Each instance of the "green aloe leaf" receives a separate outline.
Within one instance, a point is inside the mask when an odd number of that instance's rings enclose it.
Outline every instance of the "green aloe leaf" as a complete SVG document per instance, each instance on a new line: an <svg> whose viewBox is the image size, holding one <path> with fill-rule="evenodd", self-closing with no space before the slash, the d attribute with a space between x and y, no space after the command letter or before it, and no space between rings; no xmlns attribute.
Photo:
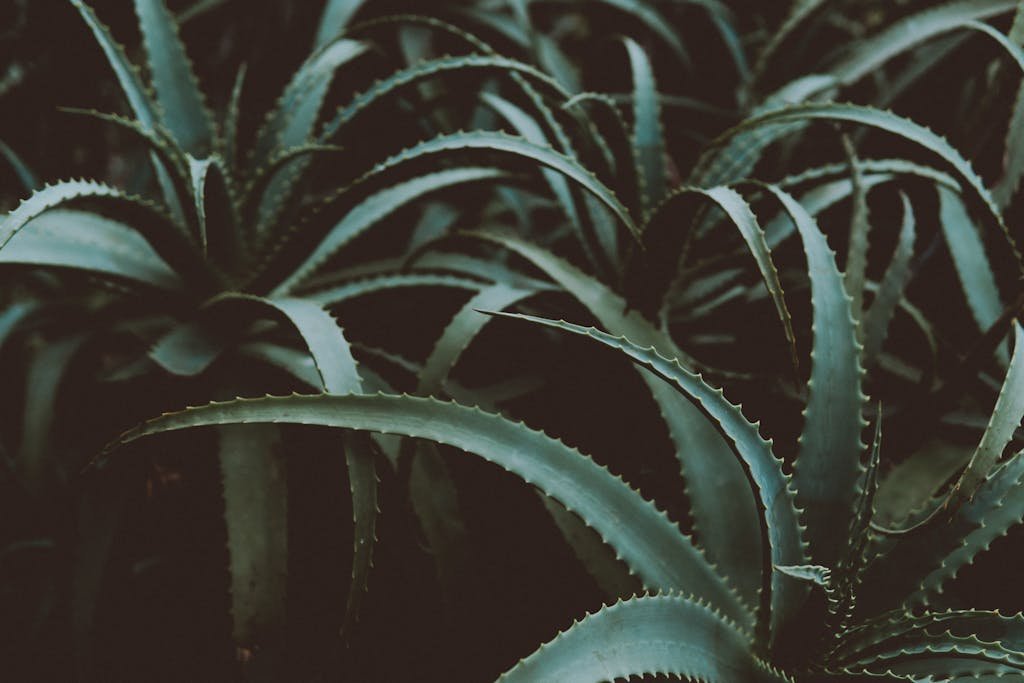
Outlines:
<svg viewBox="0 0 1024 683"><path fill-rule="evenodd" d="M699 375L686 370L673 359L662 356L653 348L642 348L623 337L617 337L592 328L526 315L505 313L500 315L544 325L591 338L604 345L617 350L675 388L698 406L726 437L749 478L748 493L755 487L758 495L764 547L769 550L772 569L764 581L769 590L770 613L763 615L770 634L776 633L780 625L795 614L804 596L802 587L790 581L776 567L806 564L807 560L801 532L800 517L795 505L795 496L790 477L783 471L782 461L773 454L771 442L760 437L758 424L749 422L743 415L740 407L729 402L721 390L708 385ZM747 564L753 568L759 563L759 547L748 548Z"/></svg>
<svg viewBox="0 0 1024 683"><path fill-rule="evenodd" d="M650 211L665 195L667 184L665 162L665 145L657 87L652 64L643 48L627 37L624 41L631 65L633 84L633 145L641 181L641 190L646 210Z"/></svg>
<svg viewBox="0 0 1024 683"><path fill-rule="evenodd" d="M431 440L475 453L534 485L589 522L650 587L668 590L683 588L703 597L741 624L750 624L750 615L720 577L676 525L621 480L574 449L524 425L478 409L434 399L380 394L376 395L332 395L273 397L217 403L159 417L124 434L116 444L125 444L152 434L209 425L261 423L295 423L372 431Z"/></svg>
<svg viewBox="0 0 1024 683"><path fill-rule="evenodd" d="M76 269L103 276L111 276L149 287L166 290L180 289L182 283L176 274L132 228L89 212L64 209L52 209L32 219L30 229L19 231L0 252L0 263L34 266Z"/></svg>
<svg viewBox="0 0 1024 683"><path fill-rule="evenodd" d="M814 220L790 195L772 186L766 186L790 215L803 241L811 287L813 341L809 393L794 471L799 500L805 511L812 557L819 564L833 567L847 541L835 529L849 529L863 471L860 459L864 448L859 435L865 424L861 414L864 397L861 391L860 347L848 296L832 250Z"/></svg>
<svg viewBox="0 0 1024 683"><path fill-rule="evenodd" d="M951 500L955 503L971 499L978 487L989 475L1024 418L1024 329L1019 322L1014 322L1014 349L1007 372L988 423L980 442L966 468L954 486Z"/></svg>
<svg viewBox="0 0 1024 683"><path fill-rule="evenodd" d="M940 225L970 311L980 330L985 331L999 318L1004 308L991 265L986 254L984 244L959 195L945 186L938 186ZM1004 362L1008 357L1005 347L1000 347L998 352Z"/></svg>
<svg viewBox="0 0 1024 683"><path fill-rule="evenodd" d="M106 26L101 23L90 6L81 0L68 0L78 11L92 32L112 67L133 112L144 128L151 130L156 126L158 118L155 112L155 104L147 90L136 66L129 61L122 46L115 41Z"/></svg>
<svg viewBox="0 0 1024 683"><path fill-rule="evenodd" d="M705 604L687 597L662 595L633 598L606 608L581 620L518 664L498 679L503 683L527 682L536 683L595 683L608 680L657 675L716 683L784 681L789 680L756 657L748 636Z"/></svg>
<svg viewBox="0 0 1024 683"><path fill-rule="evenodd" d="M500 283L482 289L469 300L454 316L437 339L420 372L417 394L426 395L436 393L449 373L453 369L462 353L483 330L492 318L479 311L501 311L535 294L536 290L520 289Z"/></svg>
<svg viewBox="0 0 1024 683"><path fill-rule="evenodd" d="M352 18L359 10L366 0L327 0L319 20L314 45L315 50L321 48L342 34Z"/></svg>
<svg viewBox="0 0 1024 683"><path fill-rule="evenodd" d="M645 231L652 231L651 227L662 220L663 215L671 221L671 215L668 210L673 202L686 196L703 195L715 203L723 211L739 232L756 264L783 328L795 372L799 366L791 315L786 304L781 283L766 237L750 207L741 195L733 189L725 187L716 187L705 190L684 187L675 191L656 208ZM675 225L668 229L677 229ZM665 311L663 302L661 308Z"/></svg>
<svg viewBox="0 0 1024 683"><path fill-rule="evenodd" d="M349 345L336 321L328 312L315 303L302 299L264 299L242 295L225 295L217 299L226 303L254 304L274 311L294 327L305 343L320 379L320 387L327 392L341 394L362 392L362 381ZM345 620L346 628L351 628L356 618L362 594L366 589L372 561L377 511L377 482L372 445L366 435L346 435L339 444L343 446L349 473L355 531L352 575ZM288 556L285 552L277 561Z"/></svg>
<svg viewBox="0 0 1024 683"><path fill-rule="evenodd" d="M370 177L403 163L429 155L476 151L494 154L510 159L522 159L550 168L561 173L599 200L616 215L632 234L639 239L640 232L628 210L615 195L613 191L606 186L576 160L549 147L533 144L524 139L497 132L475 131L443 135L421 143L375 166L365 177Z"/></svg>
<svg viewBox="0 0 1024 683"><path fill-rule="evenodd" d="M71 180L47 186L36 192L0 221L0 250L19 232L32 224L33 219L51 210L83 203L95 204L100 212L134 229L145 238L155 252L180 274L185 275L198 285L208 284L212 280L191 240L156 206L140 198L129 195L113 187L93 181Z"/></svg>
<svg viewBox="0 0 1024 683"><path fill-rule="evenodd" d="M504 176L503 172L497 169L480 167L461 167L425 174L372 194L345 214L343 218L333 226L309 256L297 267L291 270L287 276L274 290L275 295L285 294L293 289L314 272L347 243L401 207L428 194L465 183L499 179Z"/></svg>
<svg viewBox="0 0 1024 683"><path fill-rule="evenodd" d="M1005 137L1003 161L1003 174L993 191L997 203L1005 209L1013 198L1019 187L1021 178L1024 177L1024 140L1021 136L1024 125L1024 79L1018 87ZM1024 47L1024 8L1019 4L1007 39L1016 45Z"/></svg>
<svg viewBox="0 0 1024 683"><path fill-rule="evenodd" d="M894 23L883 31L854 46L843 60L830 69L830 73L841 83L849 85L873 72L895 56L938 35L963 27L968 21L987 19L1013 10L1017 0L962 0L920 11Z"/></svg>
<svg viewBox="0 0 1024 683"><path fill-rule="evenodd" d="M903 217L898 243L871 305L865 314L862 327L864 340L863 361L865 367L871 367L880 353L891 322L911 275L910 266L914 251L915 233L915 217L911 203L905 194L901 193Z"/></svg>
<svg viewBox="0 0 1024 683"><path fill-rule="evenodd" d="M530 65L514 59L494 54L466 55L440 58L423 62L396 72L376 83L369 89L353 98L349 103L340 107L329 122L325 124L319 137L320 141L327 141L338 135L349 122L383 98L403 88L429 78L433 78L449 73L461 73L476 69L512 75L529 76L532 80L544 85L564 100L570 96L550 76Z"/></svg>
<svg viewBox="0 0 1024 683"><path fill-rule="evenodd" d="M752 117L721 136L711 144L698 163L699 169L713 162L721 148L742 133L777 124L816 120L838 121L859 124L894 134L918 145L939 156L955 170L982 201L994 221L1000 228L1020 262L1019 251L1015 241L1004 222L1000 210L983 182L963 156L942 137L917 123L886 111L858 105L835 103L797 105L781 108ZM695 169L694 174L700 176L700 171Z"/></svg>
<svg viewBox="0 0 1024 683"><path fill-rule="evenodd" d="M135 0L135 7L163 122L172 133L181 147L194 156L202 156L211 151L215 134L212 116L207 108L191 63L179 36L176 22L162 0Z"/></svg>
<svg viewBox="0 0 1024 683"><path fill-rule="evenodd" d="M82 0L68 0L77 9L99 44L112 68L135 116L145 130L153 130L158 126L157 105L141 78L135 65L128 60L123 47L114 40L106 26L100 22L91 8ZM167 169L159 159L151 155L151 160L165 200L173 216L180 221L182 213L179 197L175 194L173 181Z"/></svg>

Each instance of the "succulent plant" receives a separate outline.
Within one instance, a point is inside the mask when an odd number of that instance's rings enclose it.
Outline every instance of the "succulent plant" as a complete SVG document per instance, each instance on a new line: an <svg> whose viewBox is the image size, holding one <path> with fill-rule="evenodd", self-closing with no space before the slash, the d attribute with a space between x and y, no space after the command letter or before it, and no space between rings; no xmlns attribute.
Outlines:
<svg viewBox="0 0 1024 683"><path fill-rule="evenodd" d="M163 561L143 542L125 552L125 536L152 532L130 513L179 482L204 482L198 463L216 460L214 486L176 504L195 513L226 538L233 666L264 679L343 676L387 679L405 666L365 659L356 619L384 603L383 633L414 633L441 663L413 664L419 675L452 678L507 671L501 680L592 681L660 675L700 681L954 680L1012 678L1024 671L1023 621L945 592L954 577L1024 516L1019 428L1024 407L1017 188L1024 169L1021 140L1024 5L1008 0L962 0L945 4L795 1L787 13L709 0L472 1L403 10L402 3L331 0L314 9L287 2L268 10L288 19L250 46L231 31L213 59L178 36L186 21L238 20L254 3L201 0L175 15L165 0L133 0L142 44L126 51L83 0L70 0L109 63L131 116L71 109L110 135L109 181L77 179L40 187L22 141L4 132L0 152L28 196L0 221L0 265L13 284L0 295L0 368L12 385L0 422L3 491L14 491L16 539L0 549L0 576L25 562L27 623L12 643L66 640L80 678L106 676L94 654L110 595L133 596L122 580ZM491 643L477 623L437 625L457 614L515 622L486 606L433 618L432 608L471 601L517 579L512 562L489 578L475 562L487 552L465 497L527 526L531 541L553 540L593 578L593 592L615 603L590 614L514 666L520 643ZM517 477L532 513L486 489L466 452ZM909 105L916 87L942 85L946 68L957 75L957 106L920 111ZM266 56L294 27L309 28L313 49L296 68ZM380 551L416 584L384 574L382 591L367 590ZM979 72L962 75L946 59L966 44L979 49L963 61ZM557 616L523 628L525 644L549 635ZM1011 110L1005 139L975 134ZM570 378L583 376L615 388L587 395ZM629 444L620 454L600 437L618 431ZM209 86L228 65L232 76L217 97Z"/></svg>

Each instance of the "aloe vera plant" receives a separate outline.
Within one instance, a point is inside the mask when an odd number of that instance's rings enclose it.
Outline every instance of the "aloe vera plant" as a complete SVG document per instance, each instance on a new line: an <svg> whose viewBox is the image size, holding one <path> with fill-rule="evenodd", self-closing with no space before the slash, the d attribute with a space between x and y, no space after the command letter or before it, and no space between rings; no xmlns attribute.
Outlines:
<svg viewBox="0 0 1024 683"><path fill-rule="evenodd" d="M110 145L111 181L72 179L41 186L31 146L4 130L0 264L13 286L0 294L0 367L11 388L0 435L15 540L0 549L0 585L24 585L13 648L62 640L52 670L87 678L152 678L161 661L152 643L137 666L114 663L119 643L159 640L112 623L151 610L152 599L130 610L143 579L199 561L195 584L168 590L226 613L205 637L225 671L272 680L309 677L471 679L596 681L662 675L689 680L987 680L1021 675L1020 617L965 603L950 586L981 551L1020 522L1021 326L1016 191L1022 168L1018 132L1024 10L1012 0L964 0L907 6L847 1L758 8L714 0L480 0L401 10L401 3L328 1L321 6L274 5L282 25L251 30L261 2L133 0L140 44L127 48L87 3L69 0L81 34L93 37L130 115L63 108ZM957 75L958 107L914 108L917 90L949 86L950 56L963 48L975 73ZM201 539L171 567L160 534ZM189 36L204 21L225 31L216 55ZM513 662L564 624L569 607L592 612L517 664ZM266 53L310 39L312 51L295 66ZM167 677L223 677L200 662ZM1001 136L973 134L996 121ZM578 583L550 579L580 569Z"/></svg>

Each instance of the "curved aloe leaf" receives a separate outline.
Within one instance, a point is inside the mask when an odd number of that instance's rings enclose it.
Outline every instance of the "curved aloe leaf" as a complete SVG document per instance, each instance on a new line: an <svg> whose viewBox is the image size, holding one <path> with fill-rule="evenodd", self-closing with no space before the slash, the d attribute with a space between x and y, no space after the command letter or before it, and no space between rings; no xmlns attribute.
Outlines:
<svg viewBox="0 0 1024 683"><path fill-rule="evenodd" d="M91 7L81 0L68 0L78 11L92 32L107 58L136 117L146 129L152 130L157 122L154 104L134 64L129 61L122 46L113 39L108 29L99 21Z"/></svg>
<svg viewBox="0 0 1024 683"><path fill-rule="evenodd" d="M112 68L135 116L145 130L154 130L158 123L157 106L143 82L135 65L128 61L123 47L114 40L106 26L100 22L91 8L82 0L68 0L78 10L99 44ZM151 154L151 160L165 200L173 216L180 220L183 214L179 198L175 193L173 180L162 162Z"/></svg>
<svg viewBox="0 0 1024 683"><path fill-rule="evenodd" d="M254 166L267 162L275 152L300 146L310 141L334 74L339 68L365 53L368 48L366 44L346 39L339 39L329 44L309 59L294 75L258 134L251 158ZM309 162L302 159L294 159L274 173L259 200L256 227L262 230L269 228L290 196L295 183Z"/></svg>
<svg viewBox="0 0 1024 683"><path fill-rule="evenodd" d="M848 56L829 71L841 83L848 85L873 72L893 57L940 34L963 27L968 21L986 19L1013 10L1017 0L962 0L915 13L893 24L889 28L857 45Z"/></svg>
<svg viewBox="0 0 1024 683"><path fill-rule="evenodd" d="M503 683L595 683L608 680L657 675L716 683L763 682L786 682L787 678L756 657L748 637L706 604L685 597L662 595L640 597L621 602L586 617L529 656L498 679Z"/></svg>
<svg viewBox="0 0 1024 683"><path fill-rule="evenodd" d="M786 304L779 275L772 258L771 251L766 241L766 237L750 207L740 194L731 188L723 187L706 189L682 188L673 192L664 202L656 208L651 220L652 225L670 205L674 198L694 194L706 196L718 205L736 227L754 259L782 326L789 348L794 371L799 367L791 315Z"/></svg>
<svg viewBox="0 0 1024 683"><path fill-rule="evenodd" d="M135 8L163 121L183 149L195 156L202 156L211 150L215 134L213 122L184 47L180 39L176 22L162 0L135 0Z"/></svg>
<svg viewBox="0 0 1024 683"><path fill-rule="evenodd" d="M1004 307L989 260L986 255L984 245L959 195L945 186L937 186L939 201L939 222L969 308L980 330L987 330L1000 316ZM1004 362L1007 358L1006 349L1001 346L998 351Z"/></svg>
<svg viewBox="0 0 1024 683"><path fill-rule="evenodd" d="M640 172L641 190L647 212L663 198L666 190L665 145L661 122L657 88L651 63L644 49L630 38L624 39L630 61L633 83L633 113L634 117L633 146Z"/></svg>
<svg viewBox="0 0 1024 683"><path fill-rule="evenodd" d="M499 73L520 74L546 85L561 97L568 98L568 94L549 76L536 68L517 60L494 54L478 55L466 55L441 58L424 62L396 72L390 76L376 83L373 87L357 96L347 104L340 107L330 121L325 124L319 137L321 141L329 140L339 133L345 125L377 101L401 88L425 79L440 76L446 73L461 73L470 69L493 70Z"/></svg>
<svg viewBox="0 0 1024 683"><path fill-rule="evenodd" d="M448 374L454 367L462 353L492 318L479 311L502 310L536 293L532 290L514 288L500 283L483 289L468 301L455 315L438 338L424 365L419 377L417 394L431 394L437 391Z"/></svg>
<svg viewBox="0 0 1024 683"><path fill-rule="evenodd" d="M812 556L817 564L833 567L845 545L845 538L835 531L849 529L863 471L860 458L864 448L859 435L865 424L861 414L864 397L861 391L860 347L856 338L856 328L842 276L836 265L835 255L813 219L790 195L772 186L766 186L778 199L792 219L803 241L811 287L813 345L811 355L811 375L808 385L809 397L804 413L805 422L794 467L798 498L805 510Z"/></svg>
<svg viewBox="0 0 1024 683"><path fill-rule="evenodd" d="M743 132L777 124L813 120L827 120L854 123L882 130L904 138L936 154L949 164L966 182L982 201L1010 244L1018 261L1022 263L1016 243L1005 224L999 209L983 182L963 156L942 137L917 123L887 111L851 104L824 103L797 105L774 110L751 118L724 134L712 144L698 163L698 167L714 159L718 149Z"/></svg>
<svg viewBox="0 0 1024 683"><path fill-rule="evenodd" d="M370 177L405 162L428 155L465 151L487 152L527 160L545 166L561 173L593 195L617 216L637 239L641 234L628 210L618 199L615 194L577 161L548 147L532 144L524 139L497 132L475 131L443 135L421 143L375 166L365 177Z"/></svg>
<svg viewBox="0 0 1024 683"><path fill-rule="evenodd" d="M689 53L670 23L654 8L638 0L597 0L605 4L616 8L632 16L638 20L663 41L671 50L684 68L689 68L692 62Z"/></svg>
<svg viewBox="0 0 1024 683"><path fill-rule="evenodd" d="M345 214L344 218L334 225L309 256L284 279L274 290L275 295L287 293L298 285L347 243L399 208L429 193L465 183L496 179L505 175L499 169L478 167L462 167L425 174L372 194Z"/></svg>
<svg viewBox="0 0 1024 683"><path fill-rule="evenodd" d="M275 643L282 637L286 606L288 541L287 524L287 474L280 447L280 435L276 425L223 425L218 428L218 455L223 481L230 575L231 608L234 641L242 647Z"/></svg>
<svg viewBox="0 0 1024 683"><path fill-rule="evenodd" d="M25 484L33 491L40 491L47 476L59 471L62 463L52 457L51 442L56 429L55 414L58 398L62 395L58 389L76 355L89 338L88 334L75 334L68 337L51 342L34 354L28 364L21 436L16 463L17 472Z"/></svg>
<svg viewBox="0 0 1024 683"><path fill-rule="evenodd" d="M533 144L545 146L550 144L540 125L523 110L505 99L491 93L482 93L483 100L512 126L517 133ZM566 177L554 170L544 169L542 173L553 194L561 206L566 216L577 232L578 240L585 249L589 246L584 233L580 216Z"/></svg>
<svg viewBox="0 0 1024 683"><path fill-rule="evenodd" d="M402 288L441 287L475 291L487 286L479 281L457 276L431 273L405 273L403 274L392 274L356 280L351 282L313 292L302 297L328 307L333 306L348 300L383 291Z"/></svg>
<svg viewBox="0 0 1024 683"><path fill-rule="evenodd" d="M217 403L159 417L124 434L115 446L157 433L207 425L261 423L298 423L381 432L431 440L480 455L537 487L589 522L650 587L668 590L681 589L700 595L745 627L750 624L750 615L702 555L669 519L617 477L576 450L522 424L463 405L427 398L381 395L333 395L272 397Z"/></svg>
<svg viewBox="0 0 1024 683"><path fill-rule="evenodd" d="M980 442L966 468L956 483L951 494L953 504L972 498L977 488L989 475L1024 418L1024 329L1018 321L1013 323L1014 335L1014 349L1006 375L994 408Z"/></svg>
<svg viewBox="0 0 1024 683"><path fill-rule="evenodd" d="M319 20L314 45L315 50L321 48L340 35L366 0L327 0Z"/></svg>
<svg viewBox="0 0 1024 683"><path fill-rule="evenodd" d="M94 181L80 180L71 180L44 187L25 200L0 222L0 251L20 231L45 212L60 207L85 202L98 204L101 208L143 236L157 254L180 273L194 277L198 284L208 284L211 279L190 240L155 206L142 199L128 195L120 190Z"/></svg>
<svg viewBox="0 0 1024 683"><path fill-rule="evenodd" d="M1017 191L1022 177L1024 177L1024 140L1021 136L1024 125L1024 79L1018 87L1005 138L1003 160L1003 174L993 191L997 203L1005 209L1010 203ZM1008 37L1016 46L1024 46L1024 9L1019 4Z"/></svg>
<svg viewBox="0 0 1024 683"><path fill-rule="evenodd" d="M915 218L912 205L906 195L901 192L903 218L897 245L893 256L880 284L874 300L865 314L862 327L864 340L863 361L865 367L872 366L882 348L890 323L911 275L910 264L914 252L915 230Z"/></svg>
<svg viewBox="0 0 1024 683"><path fill-rule="evenodd" d="M804 593L800 585L790 581L777 568L781 566L801 565L807 562L800 522L790 477L784 473L781 460L774 455L771 443L760 436L757 423L750 423L743 415L740 407L729 402L721 390L710 386L697 374L687 371L675 360L662 356L653 348L641 348L627 339L569 323L524 315L503 313L503 317L524 320L589 337L606 346L617 350L671 385L696 404L728 439L758 495L764 547L770 552L771 572L764 580L769 587L770 613L762 616L770 634L775 634L779 626L792 616L800 606ZM756 568L761 559L756 546L747 560L748 566Z"/></svg>
<svg viewBox="0 0 1024 683"><path fill-rule="evenodd" d="M95 214L82 211L52 209L32 219L30 229L18 232L0 252L0 263L48 267L70 268L123 279L148 286L166 290L175 290L181 287L180 279L138 234L129 227Z"/></svg>
<svg viewBox="0 0 1024 683"><path fill-rule="evenodd" d="M282 315L296 330L302 338L312 358L323 389L330 393L345 394L362 392L362 381L348 343L341 329L331 315L317 304L303 299L264 299L242 295L225 295L216 301L251 303L267 307ZM371 442L363 436L345 436L343 446L349 473L355 531L352 575L345 620L346 628L351 627L356 617L362 594L365 591L371 566L377 513L377 481Z"/></svg>

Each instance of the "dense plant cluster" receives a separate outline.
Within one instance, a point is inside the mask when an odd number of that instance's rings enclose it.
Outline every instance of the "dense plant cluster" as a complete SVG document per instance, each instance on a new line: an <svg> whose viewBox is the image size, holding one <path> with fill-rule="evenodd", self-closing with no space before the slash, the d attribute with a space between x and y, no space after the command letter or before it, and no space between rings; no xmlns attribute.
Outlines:
<svg viewBox="0 0 1024 683"><path fill-rule="evenodd" d="M1018 571L1024 514L1024 308L1020 183L1024 167L1024 3L1010 0L729 2L725 0L191 1L10 0L2 10L0 82L0 370L5 388L0 423L0 663L11 680L598 681L653 677L701 681L991 681L1024 678L1024 603Z"/></svg>

